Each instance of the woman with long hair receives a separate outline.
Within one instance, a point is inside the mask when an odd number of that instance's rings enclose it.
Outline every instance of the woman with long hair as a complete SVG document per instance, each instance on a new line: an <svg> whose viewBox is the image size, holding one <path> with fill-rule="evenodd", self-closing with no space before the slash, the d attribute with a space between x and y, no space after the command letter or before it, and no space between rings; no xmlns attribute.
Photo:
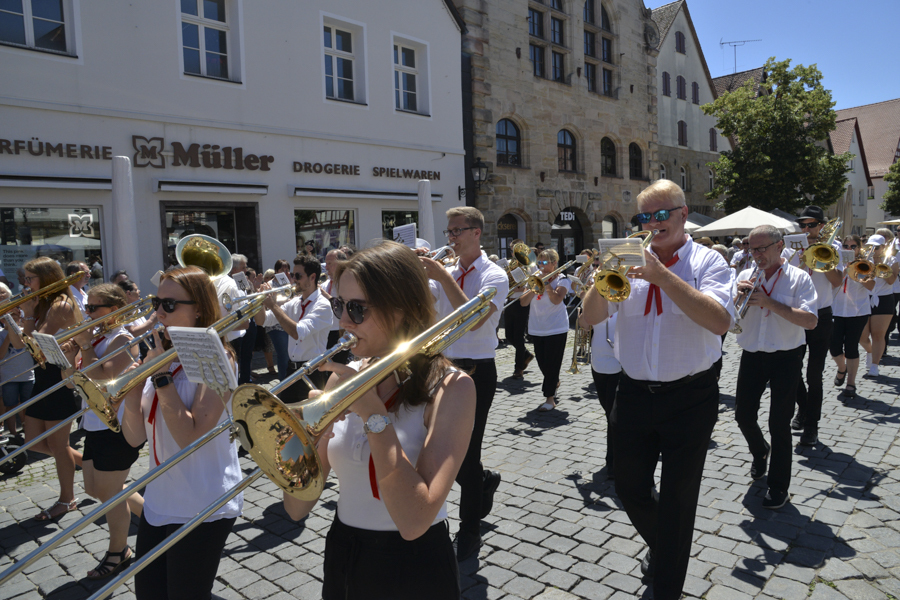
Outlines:
<svg viewBox="0 0 900 600"><path fill-rule="evenodd" d="M534 342L534 353L543 376L542 390L545 400L538 410L549 411L556 407L556 392L560 382L559 376L562 364L569 326L569 322L564 301L566 296L571 290L571 282L564 276L557 275L546 284L542 294L536 294L530 290L523 293L518 301L524 306L531 306L527 331ZM537 276L542 277L557 269L559 258L558 253L551 248L541 252L537 261L539 269Z"/></svg>
<svg viewBox="0 0 900 600"><path fill-rule="evenodd" d="M841 395L853 398L856 394L856 378L859 366L859 349L860 337L868 322L871 312L869 293L875 286L874 278L870 277L860 283L850 277L845 271L842 283L836 289L832 307L833 315L833 326L830 353L838 368L838 372L834 380L835 387L840 387L847 383ZM860 257L861 241L858 235L846 236L843 242L843 249L854 251L855 261Z"/></svg>
<svg viewBox="0 0 900 600"><path fill-rule="evenodd" d="M82 428L86 430L83 457L84 492L104 503L122 490L132 465L138 458L139 448L132 447L121 432L114 432L91 410L83 416ZM126 345L133 337L122 325L101 336L94 336L94 329L89 329L61 345L69 361L75 368L82 369L96 362L103 362L91 372L91 379L106 381L119 376L134 360L131 354L123 352L105 361L105 356ZM87 573L87 579L102 579L113 576L128 566L134 557L126 543L132 514L141 515L143 500L136 492L124 503L118 504L106 514L110 537L107 552L96 567ZM90 288L84 309L91 320L101 322L104 317L127 304L125 294L118 284L104 283ZM118 417L122 418L124 406L120 406ZM65 373L67 377L74 372L74 368Z"/></svg>
<svg viewBox="0 0 900 600"><path fill-rule="evenodd" d="M474 422L475 390L471 378L457 370L441 355L430 357L420 353L410 360L408 372L401 370L389 375L349 408L348 415L319 440L318 449L326 476L333 467L340 485L337 513L326 539L322 598L331 599L460 598L458 566L448 531L446 499L466 453ZM357 371L368 368L403 342L426 330L435 320L435 310L425 273L414 253L402 245L388 241L358 252L337 267L332 308L342 327L359 338L352 354L360 359L347 365L328 363L327 370L334 371L326 387L330 388ZM293 519L305 518L317 501L301 501L285 492L284 507ZM396 293L398 281L403 283L403 294Z"/></svg>
<svg viewBox="0 0 900 600"><path fill-rule="evenodd" d="M150 468L154 468L229 418L230 398L223 398L204 385L190 382L176 361L152 375L126 395L122 424L125 437L135 448L148 440ZM242 477L236 446L227 435L220 435L146 486L135 554L138 558L146 554L182 525L240 482ZM135 577L135 593L138 600L205 599L210 598L223 548L242 507L243 495L239 494ZM160 325L207 328L218 320L219 310L215 287L204 270L191 266L169 270L162 277L154 304ZM171 347L171 342L157 331L153 335L154 345L144 362L149 362ZM226 345L232 368L236 369L233 351Z"/></svg>
<svg viewBox="0 0 900 600"><path fill-rule="evenodd" d="M82 455L69 445L69 429L64 427L30 448L33 451L53 456L60 485L59 499L54 505L35 516L35 520L44 521L54 520L77 508L74 487L74 476L76 465L81 466ZM81 321L81 314L69 288L65 288L20 305L22 313L22 334L29 336L36 332L53 335ZM26 443L74 414L80 406L72 390L63 387L25 409L24 431ZM64 279L63 270L56 261L48 257L40 257L27 262L23 267L25 284L34 292ZM32 396L42 393L62 380L61 368L48 362L44 367L35 369L35 382L32 392ZM13 348L24 348L22 339L11 333Z"/></svg>
<svg viewBox="0 0 900 600"><path fill-rule="evenodd" d="M884 264L891 268L891 274L886 278L875 278L875 286L870 292L871 315L859 341L867 353L867 371L862 377L867 378L876 378L879 374L878 367L886 347L885 335L892 319L894 307L893 284L897 277L900 264L895 257L886 258L886 251L893 242L893 236L888 229L878 229L876 234L869 237L868 243L878 246L872 256L872 261L875 265Z"/></svg>

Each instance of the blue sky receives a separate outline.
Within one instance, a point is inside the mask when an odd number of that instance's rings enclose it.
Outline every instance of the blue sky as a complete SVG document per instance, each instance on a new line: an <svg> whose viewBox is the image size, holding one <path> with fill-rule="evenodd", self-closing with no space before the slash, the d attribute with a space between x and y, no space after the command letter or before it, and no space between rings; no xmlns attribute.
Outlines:
<svg viewBox="0 0 900 600"><path fill-rule="evenodd" d="M711 74L714 78L734 71L734 49L729 46L720 47L720 41L762 39L737 48L737 71L761 67L768 58L774 56L779 60L791 58L793 64L816 64L823 75L823 84L831 91L837 109L846 108L900 98L900 50L897 43L898 25L900 21L900 0L777 0L686 0ZM647 8L656 8L668 3L660 0L644 0Z"/></svg>

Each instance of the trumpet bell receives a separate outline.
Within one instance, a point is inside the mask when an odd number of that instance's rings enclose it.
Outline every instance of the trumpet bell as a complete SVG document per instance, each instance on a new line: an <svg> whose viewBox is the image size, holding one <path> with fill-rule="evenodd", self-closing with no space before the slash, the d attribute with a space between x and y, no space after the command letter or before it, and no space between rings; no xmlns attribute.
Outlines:
<svg viewBox="0 0 900 600"><path fill-rule="evenodd" d="M801 258L806 267L813 271L820 272L828 272L835 268L839 262L839 256L833 247L825 244L814 244L804 251Z"/></svg>
<svg viewBox="0 0 900 600"><path fill-rule="evenodd" d="M878 264L875 266L874 273L875 277L883 279L889 278L893 273L891 267L885 264Z"/></svg>
<svg viewBox="0 0 900 600"><path fill-rule="evenodd" d="M529 247L523 243L519 243L514 245L512 250L515 261L518 263L518 266L530 265L533 261L531 257L532 255Z"/></svg>
<svg viewBox="0 0 900 600"><path fill-rule="evenodd" d="M595 285L598 292L609 301L614 302L621 302L629 297L631 288L630 283L620 270L604 270L597 273Z"/></svg>
<svg viewBox="0 0 900 600"><path fill-rule="evenodd" d="M217 279L230 273L232 269L232 263L231 252L217 239L200 234L191 234L183 238L178 242L175 252L176 259L181 266L196 266L205 270L209 275L211 279Z"/></svg>
<svg viewBox="0 0 900 600"><path fill-rule="evenodd" d="M858 283L861 283L872 274L875 269L875 265L868 261L864 260L858 260L850 264L847 269L848 276Z"/></svg>

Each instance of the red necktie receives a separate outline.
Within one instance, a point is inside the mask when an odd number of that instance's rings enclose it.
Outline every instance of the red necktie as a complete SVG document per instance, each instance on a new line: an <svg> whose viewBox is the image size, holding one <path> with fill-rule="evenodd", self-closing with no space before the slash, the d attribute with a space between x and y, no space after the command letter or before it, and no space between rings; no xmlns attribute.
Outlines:
<svg viewBox="0 0 900 600"><path fill-rule="evenodd" d="M650 313L654 298L655 298L656 302L657 315L661 315L663 312L661 301L661 292L659 287L655 284L651 284L648 291L647 301L645 307L645 316ZM669 268L677 263L679 259L679 255L676 254L673 258L664 265L667 268Z"/></svg>
<svg viewBox="0 0 900 600"><path fill-rule="evenodd" d="M370 454L368 466L370 482L373 498L380 499L374 463L370 450ZM392 394L385 403L385 406L388 411L392 408L396 401L401 388L399 386Z"/></svg>
<svg viewBox="0 0 900 600"><path fill-rule="evenodd" d="M305 311L308 306L308 305L313 301L309 300L307 302L301 305L301 314L299 319L297 321L302 320L305 314Z"/></svg>
<svg viewBox="0 0 900 600"><path fill-rule="evenodd" d="M160 462L156 453L156 438L155 433L156 429L155 425L156 421L156 412L158 404L158 393L155 391L148 419L148 423L152 424L152 430L153 452L156 466L160 466ZM173 378L182 370L182 366L179 364L174 371L170 372Z"/></svg>
<svg viewBox="0 0 900 600"><path fill-rule="evenodd" d="M463 289L464 287L465 276L474 270L474 265L472 265L468 270L462 273L460 277L456 280L460 288Z"/></svg>
<svg viewBox="0 0 900 600"><path fill-rule="evenodd" d="M848 277L846 277L844 278L843 289L843 293L846 293L847 287Z"/></svg>

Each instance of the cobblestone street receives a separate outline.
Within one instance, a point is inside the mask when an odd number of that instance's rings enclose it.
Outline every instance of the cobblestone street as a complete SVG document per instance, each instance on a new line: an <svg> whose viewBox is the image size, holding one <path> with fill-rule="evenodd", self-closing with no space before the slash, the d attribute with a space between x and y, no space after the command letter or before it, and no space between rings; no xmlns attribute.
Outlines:
<svg viewBox="0 0 900 600"><path fill-rule="evenodd" d="M825 375L825 400L817 447L795 449L790 503L776 512L761 508L766 482L750 480L750 454L734 419L734 396L740 350L729 335L722 378L719 418L708 453L685 594L710 600L775 599L900 599L900 398L900 349L893 339L878 381L859 379L857 399L840 401L832 383L836 370L829 359ZM461 564L463 596L468 599L591 599L652 597L641 580L639 564L646 548L619 503L605 469L606 423L591 384L589 366L576 376L563 374L558 410L540 414L540 372L533 362L523 382L508 378L514 367L511 347L498 352L500 380L485 438L484 463L503 474L492 514L483 521L484 545L478 557ZM312 599L320 597L324 540L336 507L337 487L333 477L314 512L299 525L287 519L276 486L263 476L245 494L244 513L235 526L219 569L215 595L229 599ZM80 508L57 523L39 523L30 519L58 498L53 461L33 454L29 465L17 476L0 479L0 570L98 506L81 491L81 474L75 474ZM104 583L83 579L106 549L107 533L102 523L90 526L0 588L0 600L48 598L67 599L87 598ZM456 532L457 488L451 494L451 531ZM116 599L133 597L130 582L113 594ZM147 472L144 455L132 471L133 476ZM569 345L562 370L568 368L572 351ZM134 547L135 519L128 542ZM81 448L82 436L77 432L72 438ZM255 466L244 458L245 473ZM760 416L764 429L767 413Z"/></svg>

